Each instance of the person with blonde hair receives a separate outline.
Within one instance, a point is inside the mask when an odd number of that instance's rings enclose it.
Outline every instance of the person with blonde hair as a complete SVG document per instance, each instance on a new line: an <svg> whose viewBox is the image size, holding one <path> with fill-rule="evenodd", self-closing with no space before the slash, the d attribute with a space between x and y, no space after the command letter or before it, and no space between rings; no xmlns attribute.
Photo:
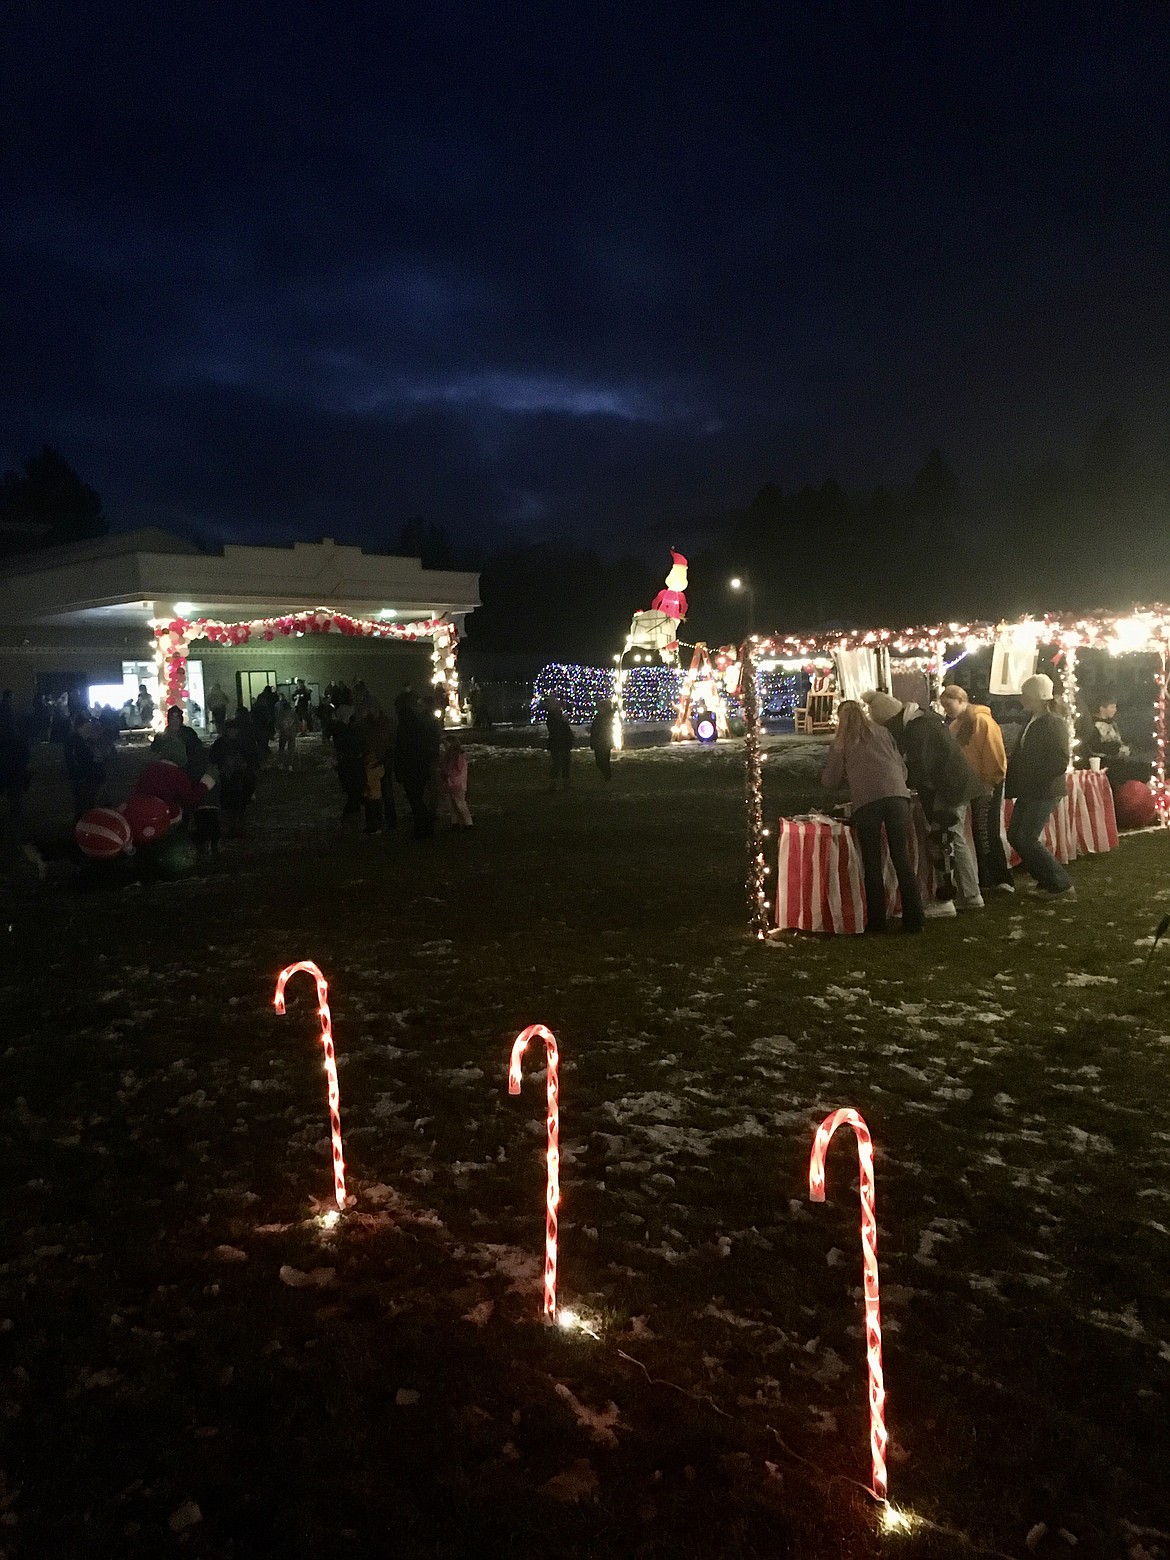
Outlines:
<svg viewBox="0 0 1170 1560"><path fill-rule="evenodd" d="M822 783L829 788L847 788L851 804L851 820L862 855L866 903L866 933L879 934L888 930L882 851L882 828L902 897L904 931L917 934L923 930L924 912L919 888L909 855L910 801L906 765L891 734L869 718L861 704L849 699L838 705L838 728L822 773Z"/></svg>
<svg viewBox="0 0 1170 1560"><path fill-rule="evenodd" d="M928 912L929 916L954 916L957 910L984 910L975 851L965 837L966 806L984 791L984 786L940 715L913 702L905 703L880 690L870 690L862 695L871 716L889 732L906 760L909 783L917 795L930 829L932 849L935 857L936 897Z"/></svg>

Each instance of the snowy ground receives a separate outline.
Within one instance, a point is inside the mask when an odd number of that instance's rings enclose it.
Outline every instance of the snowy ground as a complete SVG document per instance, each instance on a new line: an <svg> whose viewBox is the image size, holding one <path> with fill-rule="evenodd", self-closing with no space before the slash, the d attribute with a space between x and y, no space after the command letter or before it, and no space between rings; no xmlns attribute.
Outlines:
<svg viewBox="0 0 1170 1560"><path fill-rule="evenodd" d="M807 1201L807 1157L815 1124L837 1104L860 1108L875 1134L893 1498L933 1524L900 1541L919 1555L962 1554L966 1540L1001 1554L1170 1556L1166 1468L1170 1382L1170 966L1148 937L1170 898L1161 836L1076 865L1076 904L998 898L983 915L931 926L922 940L794 939L762 948L743 937L741 774L730 744L709 754L659 748L622 756L609 792L579 754L573 794L549 797L537 755L472 753L474 836L341 838L327 768L266 777L251 839L199 880L100 894L55 891L5 900L4 1266L0 1276L0 1403L11 1432L0 1485L0 1552L15 1555L295 1554L865 1555L885 1549L869 1504L855 1153L844 1137L832 1147L825 1207ZM510 1038L539 1019L560 1039L562 1132L561 1295L601 1336L550 1334L537 1324L543 1227L543 1069L532 1052L518 1100L505 1091ZM328 1137L310 982L298 976L283 1020L270 1006L275 971L308 956L330 975L353 1211L331 1232L312 1217L329 1190ZM770 755L769 813L805 806L819 745L786 743Z"/></svg>

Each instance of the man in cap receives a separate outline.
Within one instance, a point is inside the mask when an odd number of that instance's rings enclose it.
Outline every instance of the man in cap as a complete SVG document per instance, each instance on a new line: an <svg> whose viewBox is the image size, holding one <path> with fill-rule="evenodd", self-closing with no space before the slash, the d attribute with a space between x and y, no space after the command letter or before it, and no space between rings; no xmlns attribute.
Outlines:
<svg viewBox="0 0 1170 1560"><path fill-rule="evenodd" d="M1053 681L1043 673L1026 678L1021 687L1021 699L1027 720L1016 741L1008 764L1005 793L1016 801L1007 832L1009 843L1019 856L1022 864L1035 880L1037 892L1053 895L1073 895L1075 891L1068 874L1043 843L1042 835L1049 818L1067 791L1070 744L1068 724L1054 709Z"/></svg>

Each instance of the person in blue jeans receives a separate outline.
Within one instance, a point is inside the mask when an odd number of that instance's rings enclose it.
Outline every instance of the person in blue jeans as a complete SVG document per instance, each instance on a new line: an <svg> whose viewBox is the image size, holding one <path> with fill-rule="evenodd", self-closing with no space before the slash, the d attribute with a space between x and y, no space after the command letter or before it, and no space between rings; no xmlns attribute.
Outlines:
<svg viewBox="0 0 1170 1560"><path fill-rule="evenodd" d="M1051 895L1070 895L1076 893L1068 874L1043 843L1042 835L1049 818L1066 793L1071 740L1067 723L1054 709L1054 685L1048 675L1038 674L1025 679L1020 692L1027 722L1021 731L1009 759L1005 788L1006 797L1014 798L1014 809L1007 832L1008 840L1026 870L1035 878L1036 892Z"/></svg>
<svg viewBox="0 0 1170 1560"><path fill-rule="evenodd" d="M886 900L883 872L882 843L883 828L902 899L904 932L921 933L925 921L922 900L909 855L910 799L905 761L889 732L868 717L861 703L847 699L838 706L838 732L829 750L821 780L829 788L847 787L851 801L851 823L862 855L866 900L866 934L883 934L887 929Z"/></svg>

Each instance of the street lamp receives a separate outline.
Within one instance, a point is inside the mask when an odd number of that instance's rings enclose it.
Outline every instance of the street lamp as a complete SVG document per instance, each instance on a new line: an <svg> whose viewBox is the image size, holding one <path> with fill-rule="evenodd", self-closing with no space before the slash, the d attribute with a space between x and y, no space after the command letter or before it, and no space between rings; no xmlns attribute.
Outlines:
<svg viewBox="0 0 1170 1560"><path fill-rule="evenodd" d="M754 596L754 589L750 582L738 576L730 578L729 587L733 592L746 594L747 600L747 631L749 635L753 632L755 615Z"/></svg>

